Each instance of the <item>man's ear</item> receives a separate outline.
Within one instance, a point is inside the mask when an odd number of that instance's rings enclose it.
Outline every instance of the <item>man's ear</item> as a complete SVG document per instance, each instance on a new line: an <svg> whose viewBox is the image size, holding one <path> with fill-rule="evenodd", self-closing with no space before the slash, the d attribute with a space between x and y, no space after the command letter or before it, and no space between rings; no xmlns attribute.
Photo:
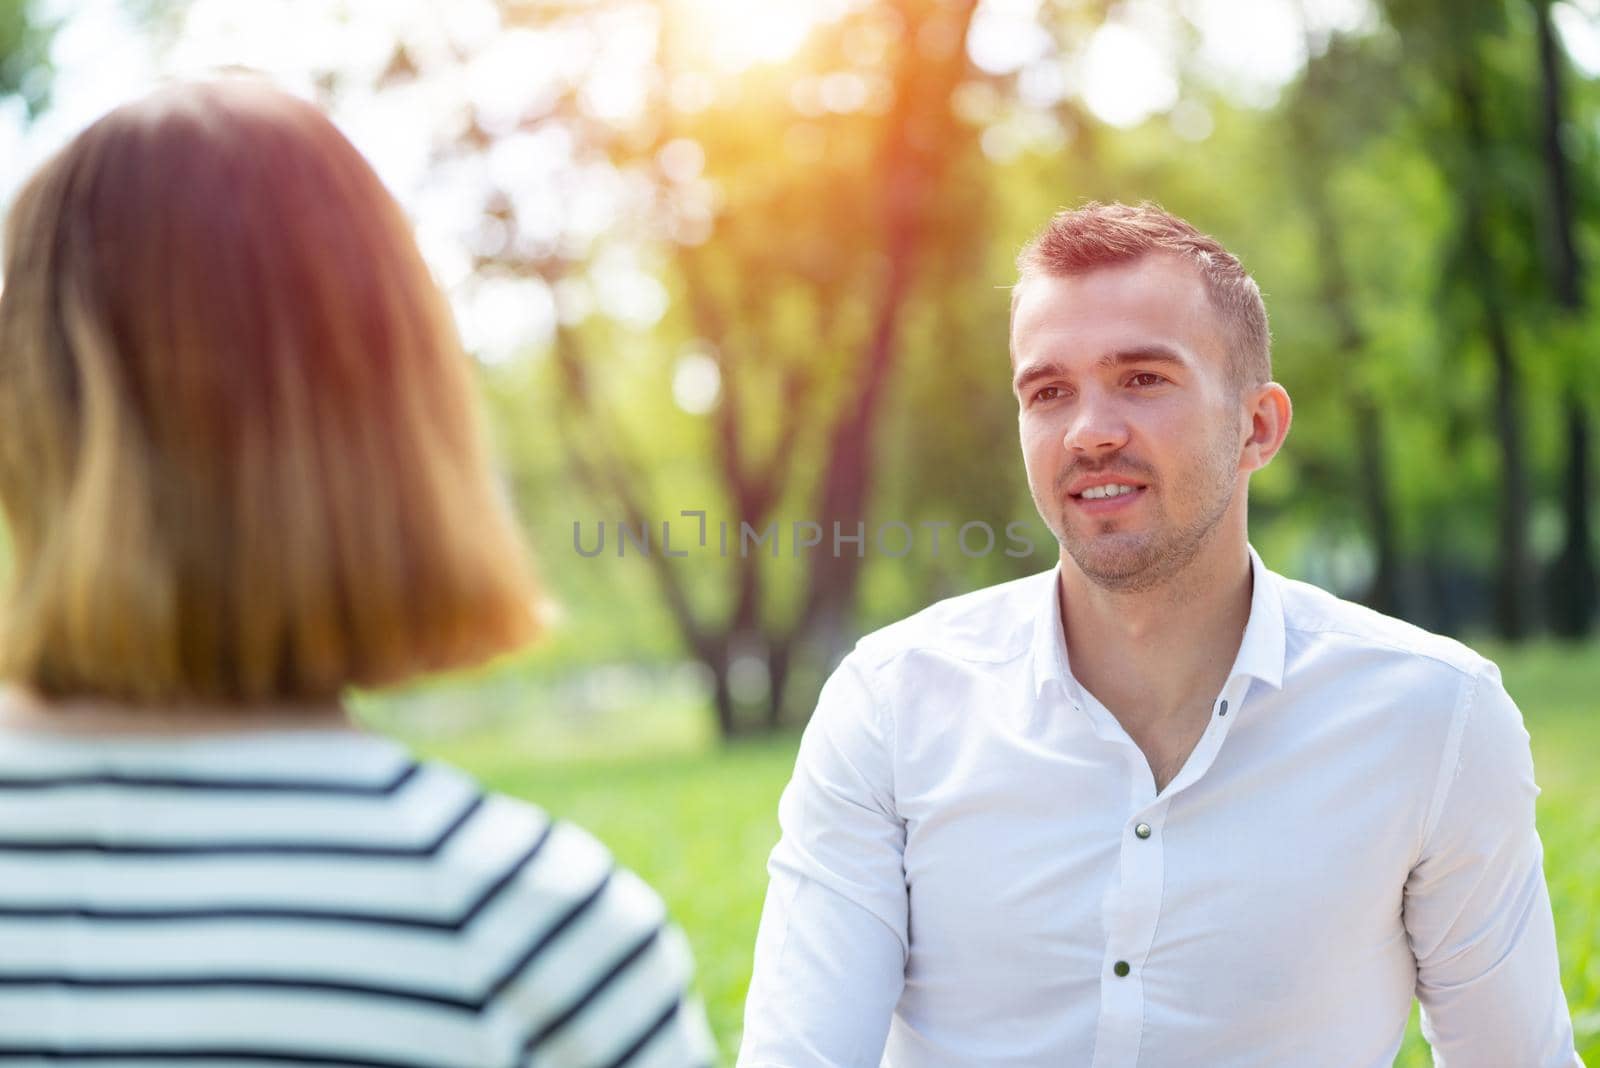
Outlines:
<svg viewBox="0 0 1600 1068"><path fill-rule="evenodd" d="M1241 465L1245 470L1252 471L1265 467L1277 453L1286 439L1292 420L1292 404L1286 389L1276 382L1269 382L1250 390L1242 417L1248 420L1241 458Z"/></svg>

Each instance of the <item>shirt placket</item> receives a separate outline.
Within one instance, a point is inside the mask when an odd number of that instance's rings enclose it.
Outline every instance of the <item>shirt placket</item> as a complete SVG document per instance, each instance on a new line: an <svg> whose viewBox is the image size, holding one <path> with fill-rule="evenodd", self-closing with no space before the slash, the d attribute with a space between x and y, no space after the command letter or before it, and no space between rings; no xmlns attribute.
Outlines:
<svg viewBox="0 0 1600 1068"><path fill-rule="evenodd" d="M1118 871L1102 901L1102 915L1106 939L1101 968L1101 1010L1097 1025L1092 1068L1136 1068L1144 1020L1144 972L1160 917L1165 874L1165 822L1174 798L1208 771L1236 717L1239 686L1229 685L1213 704L1210 722L1177 777L1157 796L1145 755L1103 707L1095 709L1115 726L1111 735L1125 745L1130 775L1129 815L1121 830Z"/></svg>

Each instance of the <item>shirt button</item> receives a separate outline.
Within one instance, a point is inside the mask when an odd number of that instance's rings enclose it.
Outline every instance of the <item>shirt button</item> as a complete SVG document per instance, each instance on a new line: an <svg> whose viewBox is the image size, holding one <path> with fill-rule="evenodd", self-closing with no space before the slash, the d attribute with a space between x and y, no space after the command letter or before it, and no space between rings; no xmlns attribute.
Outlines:
<svg viewBox="0 0 1600 1068"><path fill-rule="evenodd" d="M1130 971L1130 966L1128 962L1120 960L1114 963L1113 970L1118 977L1124 977L1128 975Z"/></svg>
<svg viewBox="0 0 1600 1068"><path fill-rule="evenodd" d="M1146 823L1141 823L1136 826L1135 831L1136 836L1142 839L1147 839L1151 836L1152 830L1150 826Z"/></svg>

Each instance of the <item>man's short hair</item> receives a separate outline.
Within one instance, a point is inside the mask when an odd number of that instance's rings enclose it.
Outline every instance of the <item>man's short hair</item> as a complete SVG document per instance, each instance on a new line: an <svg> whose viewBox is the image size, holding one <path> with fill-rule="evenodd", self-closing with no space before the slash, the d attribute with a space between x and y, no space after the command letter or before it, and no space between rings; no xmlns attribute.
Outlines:
<svg viewBox="0 0 1600 1068"><path fill-rule="evenodd" d="M1212 237L1149 201L1136 206L1090 202L1076 209L1060 211L1022 250L1017 261L1021 282L1035 276L1070 277L1101 268L1133 262L1153 253L1172 253L1194 264L1201 274L1211 302L1224 324L1230 380L1236 391L1271 381L1270 338L1267 314L1259 288L1237 258ZM1021 285L1013 291L1013 313Z"/></svg>

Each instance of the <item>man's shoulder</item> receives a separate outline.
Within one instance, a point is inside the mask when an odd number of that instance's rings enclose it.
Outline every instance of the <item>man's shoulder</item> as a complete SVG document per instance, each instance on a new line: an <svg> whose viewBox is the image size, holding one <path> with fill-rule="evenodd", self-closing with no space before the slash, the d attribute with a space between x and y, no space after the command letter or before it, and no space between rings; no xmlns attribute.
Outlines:
<svg viewBox="0 0 1600 1068"><path fill-rule="evenodd" d="M1482 655L1460 641L1338 596L1310 583L1278 576L1286 635L1297 636L1301 642L1326 642L1375 656L1413 662L1431 662L1446 674L1475 675L1492 665Z"/></svg>
<svg viewBox="0 0 1600 1068"><path fill-rule="evenodd" d="M853 655L867 667L878 667L912 652L979 663L1002 663L1013 659L1027 650L1041 605L1055 573L1051 570L942 599L909 616L868 633L859 640Z"/></svg>

